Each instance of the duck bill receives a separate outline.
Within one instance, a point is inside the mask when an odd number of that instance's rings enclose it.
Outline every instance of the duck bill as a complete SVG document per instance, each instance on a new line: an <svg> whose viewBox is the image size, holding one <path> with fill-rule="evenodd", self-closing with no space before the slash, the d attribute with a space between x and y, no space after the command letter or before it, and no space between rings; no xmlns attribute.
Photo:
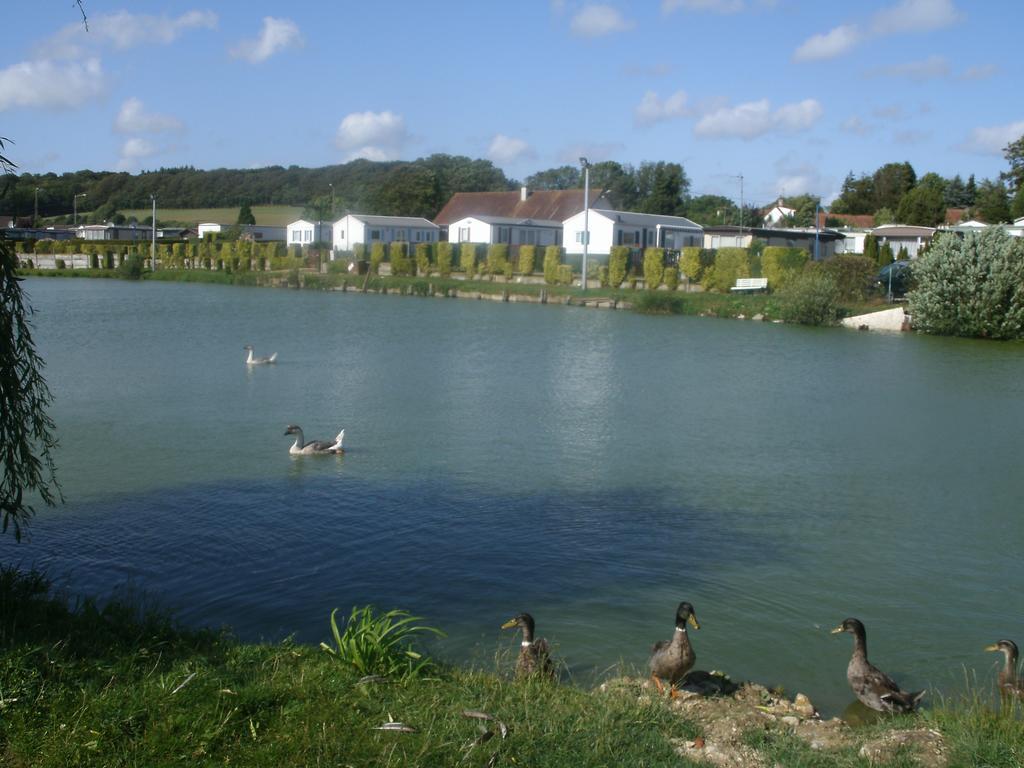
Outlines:
<svg viewBox="0 0 1024 768"><path fill-rule="evenodd" d="M837 634L841 633L845 631L843 627L842 626L838 626L830 631L831 634Z"/></svg>
<svg viewBox="0 0 1024 768"><path fill-rule="evenodd" d="M687 620L690 625L695 629L700 629L700 625L696 618L695 614L690 613Z"/></svg>
<svg viewBox="0 0 1024 768"><path fill-rule="evenodd" d="M513 618L505 622L501 625L501 629L508 629L513 628L517 626L517 622L515 618Z"/></svg>
<svg viewBox="0 0 1024 768"><path fill-rule="evenodd" d="M1000 651L1001 650L998 645L994 644L992 644L985 647L984 650L990 652Z"/></svg>

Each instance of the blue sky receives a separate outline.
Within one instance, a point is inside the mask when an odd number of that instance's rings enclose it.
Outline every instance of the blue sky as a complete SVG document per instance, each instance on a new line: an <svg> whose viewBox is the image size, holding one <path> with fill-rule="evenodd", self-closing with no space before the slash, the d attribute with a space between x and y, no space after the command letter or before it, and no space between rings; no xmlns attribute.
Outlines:
<svg viewBox="0 0 1024 768"><path fill-rule="evenodd" d="M0 60L0 135L13 140L7 152L23 171L138 170L184 165L199 167L323 166L355 158L411 159L439 152L489 158L514 178L586 157L635 164L648 159L680 162L691 179L693 192L738 196L741 173L746 202L764 203L781 193L835 196L847 172L870 173L886 162L911 161L916 171L994 177L1007 166L1000 149L1024 133L1023 58L1018 51L1024 6L1019 0L708 0L448 2L381 0L374 2L172 2L84 0L90 31L69 2L17 2L5 7L6 40Z"/></svg>

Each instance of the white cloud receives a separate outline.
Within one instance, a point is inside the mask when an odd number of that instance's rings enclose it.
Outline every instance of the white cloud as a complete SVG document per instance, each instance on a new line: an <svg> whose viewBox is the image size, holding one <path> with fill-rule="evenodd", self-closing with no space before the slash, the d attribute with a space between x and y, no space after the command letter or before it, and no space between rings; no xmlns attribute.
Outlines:
<svg viewBox="0 0 1024 768"><path fill-rule="evenodd" d="M861 38L861 34L858 27L854 24L847 24L835 28L827 33L815 35L809 38L796 49L793 58L797 61L806 61L828 59L842 55L857 45Z"/></svg>
<svg viewBox="0 0 1024 768"><path fill-rule="evenodd" d="M992 64L987 64L968 67L960 76L961 79L970 81L986 79L995 75L999 72L999 66Z"/></svg>
<svg viewBox="0 0 1024 768"><path fill-rule="evenodd" d="M857 115L853 115L841 123L840 128L842 131L860 136L864 136L872 132L872 127L866 123Z"/></svg>
<svg viewBox="0 0 1024 768"><path fill-rule="evenodd" d="M613 7L606 5L586 5L571 19L570 30L573 35L578 37L593 38L629 30L634 26L634 22L626 19Z"/></svg>
<svg viewBox="0 0 1024 768"><path fill-rule="evenodd" d="M118 170L133 170L137 169L140 161L158 153L157 148L149 141L145 139L137 137L133 137L126 140L121 148L118 166Z"/></svg>
<svg viewBox="0 0 1024 768"><path fill-rule="evenodd" d="M686 116L690 113L687 107L687 95L684 91L680 90L663 100L653 91L646 92L639 105L635 108L634 119L637 125L648 125L673 118Z"/></svg>
<svg viewBox="0 0 1024 768"><path fill-rule="evenodd" d="M335 143L338 148L349 152L348 159L362 158L380 161L397 159L403 146L408 139L404 118L389 111L379 112L366 111L361 113L351 113L342 120L337 130Z"/></svg>
<svg viewBox="0 0 1024 768"><path fill-rule="evenodd" d="M690 11L707 11L724 14L735 13L745 8L744 0L662 0L661 7L663 13L668 14L679 8Z"/></svg>
<svg viewBox="0 0 1024 768"><path fill-rule="evenodd" d="M145 112L143 102L136 98L129 98L122 105L114 124L115 130L122 133L146 133L179 132L183 129L183 125L179 119L173 116Z"/></svg>
<svg viewBox="0 0 1024 768"><path fill-rule="evenodd" d="M497 133L491 143L488 152L488 158L499 164L509 164L523 158L534 156L534 153L526 141Z"/></svg>
<svg viewBox="0 0 1024 768"><path fill-rule="evenodd" d="M922 82L929 79L944 78L949 77L950 69L948 62L943 56L933 55L924 60L889 66L872 70L866 73L870 76L880 76L906 78L916 82Z"/></svg>
<svg viewBox="0 0 1024 768"><path fill-rule="evenodd" d="M1024 135L1024 120L999 126L979 127L974 129L968 139L963 142L958 147L964 151L979 154L1002 155L1004 148Z"/></svg>
<svg viewBox="0 0 1024 768"><path fill-rule="evenodd" d="M824 113L819 102L811 99L784 105L773 111L767 98L757 101L740 104L734 107L722 106L702 116L694 128L694 134L699 137L710 138L738 138L749 140L774 132L793 133L809 129Z"/></svg>
<svg viewBox="0 0 1024 768"><path fill-rule="evenodd" d="M254 39L243 39L230 49L231 57L243 59L251 63L261 63L276 54L289 48L300 47L305 43L296 23L288 19L269 17L263 17L263 27L258 37Z"/></svg>
<svg viewBox="0 0 1024 768"><path fill-rule="evenodd" d="M173 42L185 32L194 29L216 29L218 22L218 15L211 11L192 10L176 17L133 14L126 11L89 17L89 28L87 32L81 23L67 25L38 47L40 55L48 57L75 58L82 55L83 46L93 46L100 49L125 50L139 45L166 44Z"/></svg>
<svg viewBox="0 0 1024 768"><path fill-rule="evenodd" d="M94 58L81 62L56 63L49 60L21 62L0 70L0 111L16 107L31 108L72 108L81 106L105 91L105 80L100 61Z"/></svg>
<svg viewBox="0 0 1024 768"><path fill-rule="evenodd" d="M882 36L907 32L924 32L949 26L961 20L963 16L954 6L952 0L902 0L895 5L877 12L872 19L872 30L877 36Z"/></svg>

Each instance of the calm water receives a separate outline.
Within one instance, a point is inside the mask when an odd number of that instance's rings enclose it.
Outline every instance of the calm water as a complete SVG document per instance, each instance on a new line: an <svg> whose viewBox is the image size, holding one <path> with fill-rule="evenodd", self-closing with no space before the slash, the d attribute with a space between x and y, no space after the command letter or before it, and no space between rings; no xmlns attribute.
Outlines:
<svg viewBox="0 0 1024 768"><path fill-rule="evenodd" d="M581 682L602 677L618 664L643 666L651 642L671 635L676 602L691 600L703 627L692 634L699 666L806 692L823 710L835 712L852 700L844 679L851 640L827 632L848 615L866 622L872 659L906 686L954 689L967 667L988 683L997 658L981 649L1003 636L1024 642L1021 428L1024 423L1024 346L689 318L645 318L628 313L478 302L93 280L34 279L24 283L36 308L36 342L45 358L62 445L57 458L68 504L39 514L28 544L0 539L0 560L43 567L74 591L100 595L125 587L152 595L190 624L230 625L245 639L327 640L330 609L366 603L411 609L449 632L438 654L485 665L517 639L497 628L509 615L528 609ZM304 426L308 438L329 438L345 426L347 456L291 458L283 431L288 422ZM279 351L279 364L250 371L243 363L245 342L262 354Z"/></svg>

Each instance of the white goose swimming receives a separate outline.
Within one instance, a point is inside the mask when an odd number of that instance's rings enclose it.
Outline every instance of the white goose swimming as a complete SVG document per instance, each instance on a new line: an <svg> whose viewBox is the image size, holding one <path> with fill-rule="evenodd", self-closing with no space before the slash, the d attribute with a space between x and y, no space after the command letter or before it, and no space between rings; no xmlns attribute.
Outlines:
<svg viewBox="0 0 1024 768"><path fill-rule="evenodd" d="M342 446L345 430L341 430L333 442L315 440L305 443L302 429L296 425L288 425L284 434L287 435L292 434L296 435L295 443L289 448L289 453L293 455L312 455L343 454L344 450Z"/></svg>
<svg viewBox="0 0 1024 768"><path fill-rule="evenodd" d="M242 348L248 351L248 356L245 362L249 365L264 364L271 364L276 363L277 352L275 352L269 356L260 357L254 356L252 345L246 345Z"/></svg>

